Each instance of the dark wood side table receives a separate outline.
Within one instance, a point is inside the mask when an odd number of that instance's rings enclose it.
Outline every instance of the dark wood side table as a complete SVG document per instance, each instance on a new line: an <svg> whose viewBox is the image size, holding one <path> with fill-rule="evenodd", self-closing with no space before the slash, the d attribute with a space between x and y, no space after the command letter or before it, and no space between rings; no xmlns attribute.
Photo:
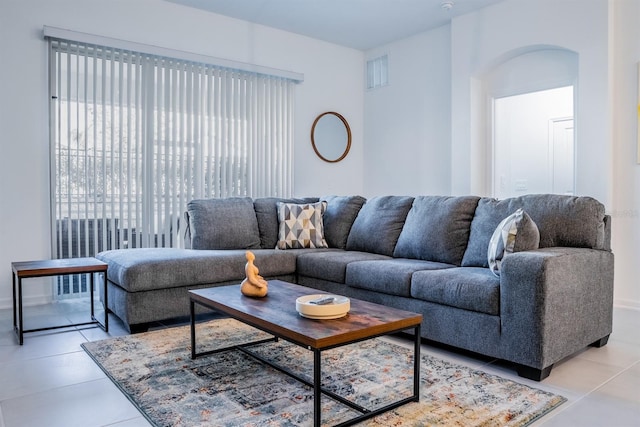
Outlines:
<svg viewBox="0 0 640 427"><path fill-rule="evenodd" d="M92 257L78 258L33 261L19 262L12 262L13 288L13 317L14 329L20 345L23 345L23 337L24 333L55 329L76 326L95 325L108 332L107 276L107 264ZM22 279L30 278L77 274L90 274L90 281L91 321L87 322L46 327L28 330L24 330L23 322ZM104 281L104 324L95 318L93 293L94 287L94 277L95 273L103 273Z"/></svg>

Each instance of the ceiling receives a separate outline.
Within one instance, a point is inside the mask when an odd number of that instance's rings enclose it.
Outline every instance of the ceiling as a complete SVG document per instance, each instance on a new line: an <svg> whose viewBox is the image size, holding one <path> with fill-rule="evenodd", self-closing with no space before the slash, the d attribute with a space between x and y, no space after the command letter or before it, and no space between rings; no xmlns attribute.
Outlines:
<svg viewBox="0 0 640 427"><path fill-rule="evenodd" d="M165 0L171 2L303 35L360 50L366 50L447 24L453 17L474 11L504 0ZM448 11L443 5L453 4Z"/></svg>

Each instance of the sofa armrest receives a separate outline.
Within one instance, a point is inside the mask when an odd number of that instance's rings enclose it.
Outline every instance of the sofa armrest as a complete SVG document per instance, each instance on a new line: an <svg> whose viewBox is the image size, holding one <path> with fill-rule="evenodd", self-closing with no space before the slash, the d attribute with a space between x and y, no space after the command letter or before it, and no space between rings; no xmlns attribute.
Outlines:
<svg viewBox="0 0 640 427"><path fill-rule="evenodd" d="M612 329L614 258L610 251L578 248L554 247L514 253L504 258L501 268L500 293L501 319L503 353L507 359L538 369L546 368L563 358L609 335Z"/></svg>

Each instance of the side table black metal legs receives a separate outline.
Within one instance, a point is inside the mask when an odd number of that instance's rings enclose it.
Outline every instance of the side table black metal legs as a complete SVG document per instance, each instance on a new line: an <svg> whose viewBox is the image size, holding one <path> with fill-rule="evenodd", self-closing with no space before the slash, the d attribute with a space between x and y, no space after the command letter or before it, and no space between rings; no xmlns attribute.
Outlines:
<svg viewBox="0 0 640 427"><path fill-rule="evenodd" d="M14 328L19 344L23 346L24 333L70 327L74 326L95 325L108 332L108 310L107 283L107 264L94 258L80 258L34 261L12 263L13 289L13 318ZM22 280L28 278L69 275L72 274L90 274L90 289L91 321L25 330L23 319L23 303ZM95 281L94 276L99 273L103 274L104 297L103 301L104 309L104 324L95 317L94 296Z"/></svg>

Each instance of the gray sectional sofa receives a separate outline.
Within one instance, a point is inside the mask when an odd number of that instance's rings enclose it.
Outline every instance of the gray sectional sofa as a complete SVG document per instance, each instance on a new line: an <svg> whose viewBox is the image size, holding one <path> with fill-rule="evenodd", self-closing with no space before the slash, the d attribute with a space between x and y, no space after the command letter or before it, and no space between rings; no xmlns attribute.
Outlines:
<svg viewBox="0 0 640 427"><path fill-rule="evenodd" d="M335 196L309 199L243 198L196 200L189 203L186 214L188 249L148 248L105 251L96 256L108 264L108 307L134 332L145 329L149 323L189 314L187 289L237 284L244 278L245 251L250 248L256 256L255 262L264 278L289 281L321 290L417 312L423 314L422 335L426 339L514 363L519 375L539 381L547 376L555 363L589 345L604 346L612 330L613 278L614 257L610 247L610 222L603 205L593 198L555 195L529 195L503 200L470 196L460 197L423 196L419 197L384 196L367 199L357 196ZM322 201L322 232L327 247L307 249L275 249L279 239L278 203L308 204ZM520 207L535 224L539 238L533 249L509 252L500 261L498 276L489 269L488 250L497 226Z"/></svg>

